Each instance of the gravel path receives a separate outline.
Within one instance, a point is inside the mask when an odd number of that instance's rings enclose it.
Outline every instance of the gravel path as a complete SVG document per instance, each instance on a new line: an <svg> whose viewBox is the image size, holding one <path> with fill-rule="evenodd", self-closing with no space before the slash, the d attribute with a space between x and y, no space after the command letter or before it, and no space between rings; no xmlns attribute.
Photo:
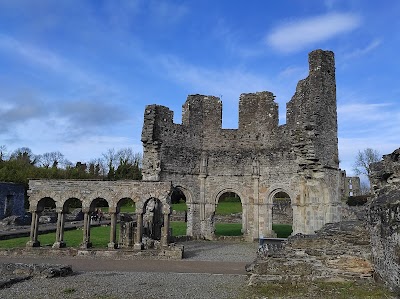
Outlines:
<svg viewBox="0 0 400 299"><path fill-rule="evenodd" d="M115 271L77 272L73 275L68 277L47 279L37 278L18 283L8 288L0 290L0 298L100 298L104 299L129 298L188 298L192 299L221 298L238 298L247 280L247 276L243 274L224 274L196 273L196 268L193 268L191 273L170 272L166 269L162 269L162 272L127 272ZM218 268L218 263L223 264L229 262L244 263L254 261L257 244L251 243L240 243L205 241L192 241L183 243L185 247L185 261L193 261L193 265L201 265L202 260L206 266L213 260L213 266ZM85 263L98 262L98 260L84 260ZM172 270L173 266L174 261L170 261Z"/></svg>

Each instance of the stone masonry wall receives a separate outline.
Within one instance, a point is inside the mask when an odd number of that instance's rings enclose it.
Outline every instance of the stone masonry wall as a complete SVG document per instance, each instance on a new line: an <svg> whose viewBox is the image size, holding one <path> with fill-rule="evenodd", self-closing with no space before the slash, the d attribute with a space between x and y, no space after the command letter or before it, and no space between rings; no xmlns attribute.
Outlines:
<svg viewBox="0 0 400 299"><path fill-rule="evenodd" d="M15 183L10 183L0 182L0 219L10 216L19 216L23 217L25 213L24 204L25 189L24 189L23 185L13 184Z"/></svg>
<svg viewBox="0 0 400 299"><path fill-rule="evenodd" d="M189 95L182 109L182 124L173 124L173 112L166 107L151 104L145 108L142 140L144 148L143 171L143 181L169 181L185 195L188 207L188 234L209 239L214 238L214 217L219 198L224 192L234 192L241 197L243 211L242 230L249 239L272 235L272 201L275 194L285 192L290 196L293 210L293 225L294 233L313 233L326 223L340 221L339 194L340 173L338 167L336 93L334 58L333 52L317 50L309 54L309 76L298 84L295 95L287 105L287 125L278 125L278 106L272 93L267 91L243 94L239 98L239 129L222 129L222 102L215 96Z"/></svg>
<svg viewBox="0 0 400 299"><path fill-rule="evenodd" d="M391 288L400 293L400 147L391 154L384 155L382 161L371 165L371 180L375 195L368 212L368 218L371 231L371 239L373 259L375 270L388 284Z"/></svg>

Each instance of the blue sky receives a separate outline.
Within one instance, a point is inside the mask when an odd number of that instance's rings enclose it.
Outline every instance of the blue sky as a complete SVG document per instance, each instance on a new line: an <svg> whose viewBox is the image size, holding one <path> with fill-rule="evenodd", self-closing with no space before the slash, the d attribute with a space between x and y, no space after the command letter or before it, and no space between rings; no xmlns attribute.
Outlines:
<svg viewBox="0 0 400 299"><path fill-rule="evenodd" d="M0 0L0 145L6 145L10 151L20 147L29 147L36 154L60 150L70 161L89 161L111 148L131 147L138 152L142 150L140 139L144 108L148 103L165 105L174 111L175 122L181 122L181 107L188 95L197 93L223 97L223 128L238 128L238 100L241 93L267 90L274 93L280 109L280 123L285 123L285 106L293 95L298 81L306 77L308 72L308 52L318 48L335 51L336 65L340 166L351 174L356 152L370 146L385 155L400 146L400 68L398 56L400 45L400 1L333 0L231 1L202 0L184 1L162 1L142 0L122 1Z"/></svg>

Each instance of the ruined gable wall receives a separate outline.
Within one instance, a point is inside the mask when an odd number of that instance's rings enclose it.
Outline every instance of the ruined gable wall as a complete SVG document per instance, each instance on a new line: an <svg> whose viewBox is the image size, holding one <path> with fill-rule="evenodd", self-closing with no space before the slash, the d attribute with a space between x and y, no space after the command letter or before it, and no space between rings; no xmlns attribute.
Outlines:
<svg viewBox="0 0 400 299"><path fill-rule="evenodd" d="M288 104L287 125L278 126L278 107L271 92L260 92L241 95L239 103L239 129L222 129L222 103L218 97L199 95L190 95L183 106L182 125L173 124L171 111L166 107L154 105L146 107L142 138L144 149L143 180L153 180L172 181L174 186L182 186L190 191L194 210L199 209L199 215L192 214L196 221L210 221L211 226L218 194L225 190L239 193L243 206L247 213L244 227L257 237L260 226L267 230L271 228L269 194L279 187L290 195L295 206L294 211L298 218L294 220L295 232L311 233L325 223L340 219L338 210L329 206L336 205L339 199L339 179L337 151L337 129L335 84L333 52L318 50L310 53L310 75L300 82L295 95Z"/></svg>
<svg viewBox="0 0 400 299"><path fill-rule="evenodd" d="M383 156L383 161L371 164L371 180L374 190L375 196L370 205L368 212L368 218L371 231L371 238L372 252L375 271L387 282L390 287L400 293L400 147L391 154Z"/></svg>

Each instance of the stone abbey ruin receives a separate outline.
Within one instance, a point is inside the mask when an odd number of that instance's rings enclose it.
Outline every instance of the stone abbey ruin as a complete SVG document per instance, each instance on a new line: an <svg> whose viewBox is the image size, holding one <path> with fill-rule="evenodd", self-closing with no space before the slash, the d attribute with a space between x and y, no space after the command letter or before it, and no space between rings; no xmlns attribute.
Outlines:
<svg viewBox="0 0 400 299"><path fill-rule="evenodd" d="M283 192L290 197L293 214L293 234L301 233L312 234L326 223L340 221L340 196L339 192L340 176L338 161L337 121L334 52L318 50L309 53L309 76L299 82L295 94L287 105L286 125L278 125L278 107L271 92L260 92L241 95L239 103L239 129L222 129L222 103L218 97L199 95L190 95L182 108L182 124L173 124L173 112L166 107L155 105L146 106L142 138L144 149L143 180L171 182L175 188L184 194L188 207L188 234L209 239L214 238L214 219L216 207L220 198L224 193L233 192L240 197L243 209L242 224L242 232L247 239L253 240L263 236L273 236L272 225L272 208L275 195Z"/></svg>
<svg viewBox="0 0 400 299"><path fill-rule="evenodd" d="M277 105L271 92L241 94L239 102L239 129L222 129L222 102L215 96L190 95L183 106L182 124L173 124L173 112L165 106L150 105L145 108L142 137L144 152L142 173L143 181L61 180L30 180L28 194L32 218L29 247L40 247L38 239L39 219L49 198L55 202L57 223L56 239L53 248L66 247L64 232L69 202L78 200L82 205L83 223L82 251L90 247L91 216L100 200L107 203L110 220L110 239L107 251L101 251L107 256L117 256L108 252L120 252L116 248L128 248L131 255L144 249L160 249L160 255L169 258L182 258L182 250L171 242L170 220L172 213L172 198L177 196L185 200L187 207L187 236L197 239L215 239L216 208L225 194L234 194L240 198L242 209L242 236L249 241L275 236L272 228L275 200L283 194L289 205L293 234L282 247L267 249L267 257L259 257L249 269L252 282L313 280L362 279L382 278L393 290L400 292L400 200L400 149L384 156L382 161L371 165L371 181L374 193L370 202L351 217L341 203L341 195L357 195L360 189L360 178L348 177L339 168L337 126L336 89L334 55L331 51L316 50L309 54L309 76L298 83L295 94L287 104L285 125L279 125ZM121 205L127 200L134 202L136 207L134 218L126 219L120 214ZM118 222L121 236L117 237Z"/></svg>
<svg viewBox="0 0 400 299"><path fill-rule="evenodd" d="M29 193L30 209L32 214L31 239L27 246L38 246L37 234L39 222L38 217L43 210L43 199L50 198L55 201L58 219L55 247L64 246L63 235L66 204L71 199L81 200L85 223L83 241L83 247L90 247L90 231L89 216L94 210L98 199L107 201L111 215L111 231L109 247L116 248L115 226L121 200L128 198L135 202L137 223L134 248L143 248L142 240L145 224L143 220L148 203L153 199L157 200L163 220L158 228L162 232L162 244L167 245L169 236L170 195L176 191L184 195L188 209L187 216L187 235L197 238L215 239L215 211L221 195L231 191L239 196L242 204L242 231L245 238L250 241L260 238L274 235L272 228L272 214L273 200L276 195L283 193L289 196L293 213L293 233L312 234L326 223L340 221L340 172L338 165L336 93L334 53L329 51L316 50L309 54L309 76L299 82L295 94L287 106L287 124L278 126L278 107L271 92L261 92L241 95L239 105L239 129L222 129L222 103L218 97L197 95L189 96L183 107L182 124L173 124L173 112L166 107L154 105L145 108L142 140L144 148L143 169L143 182L99 181L65 181L31 180Z"/></svg>

